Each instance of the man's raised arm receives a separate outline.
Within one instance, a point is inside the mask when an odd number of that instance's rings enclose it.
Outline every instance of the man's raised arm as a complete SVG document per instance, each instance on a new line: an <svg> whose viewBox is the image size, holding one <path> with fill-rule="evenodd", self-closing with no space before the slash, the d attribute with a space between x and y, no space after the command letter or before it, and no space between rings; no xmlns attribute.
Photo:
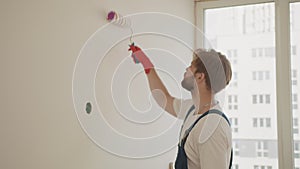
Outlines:
<svg viewBox="0 0 300 169"><path fill-rule="evenodd" d="M154 67L154 66L150 60L146 55L139 47L134 45L135 44L131 44L129 50L132 51L132 57L135 63L140 63L143 65L149 84L152 95L160 107L161 107L169 113L177 118L177 114L174 109L173 105L174 97L171 96L163 83L159 77Z"/></svg>

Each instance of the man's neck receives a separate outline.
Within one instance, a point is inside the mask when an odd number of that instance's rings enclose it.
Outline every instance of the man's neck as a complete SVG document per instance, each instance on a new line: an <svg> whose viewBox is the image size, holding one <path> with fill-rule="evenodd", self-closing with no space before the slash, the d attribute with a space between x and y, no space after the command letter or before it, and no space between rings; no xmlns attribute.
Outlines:
<svg viewBox="0 0 300 169"><path fill-rule="evenodd" d="M199 92L191 91L193 102L195 106L195 113L198 114L202 114L209 110L209 109L215 105L214 101L214 97L211 92Z"/></svg>

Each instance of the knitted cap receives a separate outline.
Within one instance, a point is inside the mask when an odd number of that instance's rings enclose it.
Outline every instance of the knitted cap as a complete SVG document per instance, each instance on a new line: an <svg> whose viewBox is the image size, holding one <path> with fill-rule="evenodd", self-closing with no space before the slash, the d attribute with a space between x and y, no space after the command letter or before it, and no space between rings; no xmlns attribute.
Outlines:
<svg viewBox="0 0 300 169"><path fill-rule="evenodd" d="M221 54L212 49L208 49L208 50L200 48L201 49L196 49L194 52L195 57L199 57L203 64L204 65L209 77L211 88L214 93L216 93L225 88L226 86L229 82L231 78L231 69L230 67L230 71L227 71L228 68L224 69L224 66L220 57ZM226 73L228 74L226 77Z"/></svg>

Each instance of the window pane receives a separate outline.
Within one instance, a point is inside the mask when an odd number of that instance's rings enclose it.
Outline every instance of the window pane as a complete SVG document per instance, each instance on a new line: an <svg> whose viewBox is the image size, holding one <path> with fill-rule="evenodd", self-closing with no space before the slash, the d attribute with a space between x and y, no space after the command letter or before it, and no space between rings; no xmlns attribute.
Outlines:
<svg viewBox="0 0 300 169"><path fill-rule="evenodd" d="M270 79L270 73L271 72L267 71L265 73L265 79L268 80Z"/></svg>
<svg viewBox="0 0 300 169"><path fill-rule="evenodd" d="M205 33L210 43L205 46L213 46L218 51L225 54L231 62L233 72L238 72L238 78L232 78L231 82L226 91L227 98L225 105L232 105L233 107L225 106L224 111L234 121L232 126L233 130L233 141L239 142L239 154L238 158L233 158L233 165L237 164L242 168L266 168L278 169L278 163L277 139L276 98L275 56L275 18L274 3L260 3L260 4L229 7L210 9L206 9L204 16ZM238 112L237 114L233 106L238 105ZM235 120L239 121L236 124Z"/></svg>
<svg viewBox="0 0 300 169"><path fill-rule="evenodd" d="M271 118L266 118L266 127L271 127Z"/></svg>
<svg viewBox="0 0 300 169"><path fill-rule="evenodd" d="M253 80L256 80L256 74L255 70L252 74L253 78Z"/></svg>
<svg viewBox="0 0 300 169"><path fill-rule="evenodd" d="M258 73L258 80L263 80L263 73L264 72L260 71Z"/></svg>
<svg viewBox="0 0 300 169"><path fill-rule="evenodd" d="M253 118L253 127L257 127L257 118Z"/></svg>
<svg viewBox="0 0 300 169"><path fill-rule="evenodd" d="M257 96L256 95L252 95L252 98L253 102L252 100L253 104L255 104L257 103Z"/></svg>
<svg viewBox="0 0 300 169"><path fill-rule="evenodd" d="M260 127L263 127L264 125L264 119L262 118L260 118Z"/></svg>
<svg viewBox="0 0 300 169"><path fill-rule="evenodd" d="M261 95L263 94L259 95L259 102L262 103L263 103L263 95Z"/></svg>
<svg viewBox="0 0 300 169"><path fill-rule="evenodd" d="M290 6L290 14L291 42L291 69L292 91L292 105L294 128L294 150L295 168L300 168L299 149L299 143L300 139L299 134L299 127L298 120L300 117L300 112L298 108L299 100L298 102L299 99L297 98L300 93L300 88L298 84L297 86L297 81L299 81L299 77L298 74L300 66L300 56L298 50L299 52L300 40L300 19L299 21L300 15L300 3L298 2L296 3L291 3Z"/></svg>
<svg viewBox="0 0 300 169"><path fill-rule="evenodd" d="M266 104L270 104L270 95L268 93L266 96Z"/></svg>

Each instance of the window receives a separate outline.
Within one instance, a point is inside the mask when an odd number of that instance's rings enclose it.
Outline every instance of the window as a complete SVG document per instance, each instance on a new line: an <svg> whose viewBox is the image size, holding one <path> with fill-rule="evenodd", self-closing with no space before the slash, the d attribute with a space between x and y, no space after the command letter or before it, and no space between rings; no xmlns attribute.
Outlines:
<svg viewBox="0 0 300 169"><path fill-rule="evenodd" d="M258 123L257 125L258 121L258 118L253 118L253 127L258 127Z"/></svg>
<svg viewBox="0 0 300 169"><path fill-rule="evenodd" d="M298 104L293 104L292 107L292 109L298 109Z"/></svg>
<svg viewBox="0 0 300 169"><path fill-rule="evenodd" d="M266 127L271 127L271 118L266 118Z"/></svg>
<svg viewBox="0 0 300 169"><path fill-rule="evenodd" d="M229 118L231 125L232 131L235 133L239 132L238 131L238 118Z"/></svg>
<svg viewBox="0 0 300 169"><path fill-rule="evenodd" d="M231 110L238 110L238 95L228 95L228 109Z"/></svg>
<svg viewBox="0 0 300 169"><path fill-rule="evenodd" d="M263 99L264 97L261 93L259 96L259 103L264 103Z"/></svg>
<svg viewBox="0 0 300 169"><path fill-rule="evenodd" d="M233 164L232 167L232 169L239 169L239 165L237 164Z"/></svg>
<svg viewBox="0 0 300 169"><path fill-rule="evenodd" d="M235 49L228 49L227 51L227 55L228 59L230 59L231 60L232 64L237 64L237 50Z"/></svg>
<svg viewBox="0 0 300 169"><path fill-rule="evenodd" d="M297 53L297 48L294 44L294 46L292 46L291 54L294 55L298 54Z"/></svg>
<svg viewBox="0 0 300 169"><path fill-rule="evenodd" d="M300 147L299 149L300 143L298 142L294 142L294 154L295 152L294 157L298 159L300 158Z"/></svg>
<svg viewBox="0 0 300 169"><path fill-rule="evenodd" d="M265 78L266 80L270 80L270 71L265 71Z"/></svg>
<svg viewBox="0 0 300 169"><path fill-rule="evenodd" d="M264 127L264 119L262 118L258 119L260 120L260 127Z"/></svg>
<svg viewBox="0 0 300 169"><path fill-rule="evenodd" d="M271 95L269 94L261 94L257 95L252 95L252 103L255 104L259 103L260 104L270 104L271 102ZM259 99L259 102L256 100Z"/></svg>
<svg viewBox="0 0 300 169"><path fill-rule="evenodd" d="M256 150L258 158L259 157L267 157L268 155L268 149L267 142L265 141L258 141L256 145Z"/></svg>
<svg viewBox="0 0 300 169"><path fill-rule="evenodd" d="M258 71L258 80L263 80L263 72L262 71Z"/></svg>
<svg viewBox="0 0 300 169"><path fill-rule="evenodd" d="M263 56L263 50L264 49L260 48L258 50L258 56L261 57Z"/></svg>
<svg viewBox="0 0 300 169"><path fill-rule="evenodd" d="M270 94L266 94L265 96L266 100L266 104L270 104Z"/></svg>
<svg viewBox="0 0 300 169"><path fill-rule="evenodd" d="M233 72L233 80L238 80L238 73L237 72Z"/></svg>
<svg viewBox="0 0 300 169"><path fill-rule="evenodd" d="M237 48L239 55L244 57L238 64L238 69L241 69L248 64L240 65L242 61L248 62L256 59L259 60L259 56L266 56L261 59L260 67L266 67L264 60L275 58L280 60L284 66L274 68L280 73L284 80L276 81L276 75L273 69L270 73L273 84L276 84L276 88L272 85L268 85L269 89L275 91L289 91L285 93L276 93L268 91L271 100L268 111L271 115L271 122L278 114L281 121L289 125L278 125L278 133L282 133L288 129L289 133L292 129L289 121L291 113L294 117L300 118L300 113L299 109L292 109L292 113L288 112L284 112L287 116L283 116L283 111L277 111L276 107L271 108L277 102L276 97L279 103L285 101L289 103L277 106L281 109L290 109L292 105L291 99L285 99L291 94L289 89L292 89L292 93L300 93L299 87L297 85L298 77L292 80L291 86L288 86L287 82L290 70L285 70L289 67L287 62L291 60L292 69L299 69L300 58L299 51L300 40L299 36L300 26L300 0L295 0L281 1L247 0L241 1L237 0L229 1L224 0L220 1L196 2L197 6L201 15L197 15L197 23L201 30L204 30L207 38L212 42L215 47L224 51ZM278 159L281 164L285 160L283 168L294 168L298 169L300 165L300 160L295 160L294 166L289 156L281 156L284 154L278 154L282 157ZM260 164L263 162L256 162L247 165L241 161L243 168L260 168L264 166L277 169L277 162L273 161L271 165L267 164ZM239 86L234 85L238 83L231 83L230 87L237 87L234 89L246 89L250 87L266 91L253 83L245 80L246 85L239 80ZM258 104L259 100L258 96L253 96L261 93L253 93L253 91L249 91L249 97L245 96L244 91L239 91L239 97L243 99L252 101L253 104ZM287 144L280 147L279 152L282 152L293 146L291 143L292 137L280 137L279 139ZM275 48L275 44L270 41L275 40L283 45L276 46L277 51L281 54L275 57L275 50L274 51L273 57L266 57L272 55L269 48ZM277 30L276 32L281 35L275 38L274 34L275 28L275 19L285 24L276 24ZM247 120L242 117L238 118L241 119L241 129ZM240 77L247 77L241 70L238 70ZM240 105L240 110L247 114L247 109ZM295 142L300 140L299 136L294 135ZM249 52L240 51L239 48L247 49ZM274 66L274 62L270 61L268 66ZM290 24L290 35L286 28ZM277 122L272 126L276 131ZM290 12L290 15L285 15L285 12ZM252 45L247 47L244 43ZM289 57L288 47L291 51ZM278 7L275 14L275 6ZM257 111L250 108L249 111ZM247 72L248 78L251 73ZM260 48L265 50L259 52ZM251 39L254 41L247 41ZM290 5L288 8L286 5Z"/></svg>
<svg viewBox="0 0 300 169"><path fill-rule="evenodd" d="M228 103L232 103L232 95L228 95Z"/></svg>
<svg viewBox="0 0 300 169"><path fill-rule="evenodd" d="M252 73L252 78L253 76L252 80L256 80L257 79L256 76L257 72L255 71L253 72Z"/></svg>
<svg viewBox="0 0 300 169"><path fill-rule="evenodd" d="M294 110L298 109L298 94L296 93L297 94L292 94L292 109Z"/></svg>
<svg viewBox="0 0 300 169"><path fill-rule="evenodd" d="M255 58L256 56L256 49L252 49L252 57Z"/></svg>
<svg viewBox="0 0 300 169"><path fill-rule="evenodd" d="M257 104L257 95L252 95L252 102L253 104Z"/></svg>
<svg viewBox="0 0 300 169"><path fill-rule="evenodd" d="M298 94L293 94L292 100L293 102L297 102L298 100Z"/></svg>
<svg viewBox="0 0 300 169"><path fill-rule="evenodd" d="M271 118L254 118L252 119L253 125L254 128L260 127L261 129L262 127L269 128L271 127ZM258 124L259 122L259 126Z"/></svg>
<svg viewBox="0 0 300 169"><path fill-rule="evenodd" d="M254 165L254 167L252 168L257 169L272 169L272 166L264 166Z"/></svg>
<svg viewBox="0 0 300 169"><path fill-rule="evenodd" d="M276 89L275 40L275 20L274 3L263 3L230 7L220 7L218 2L212 1L210 2L200 2L203 13L201 14L204 18L198 19L199 23L203 23L205 35L209 42L204 42L203 46L208 48L213 47L222 53L226 53L229 60L231 62L233 75L231 85L226 91L226 109L233 110L227 112L232 112L236 109L242 114L239 116L233 113L228 113L233 133L232 138L238 145L238 152L240 158L235 158L234 163L239 164L239 168L254 168L255 164L260 169L277 169L278 162L277 151L277 127L275 122L277 122L276 116L277 112L276 107ZM216 8L201 5L202 4L215 4ZM267 157L268 161L260 160ZM237 72L236 79L234 72ZM220 3L225 3L228 1L223 1ZM236 81L238 85L233 85ZM237 54L234 54L235 50ZM266 141L263 140L270 139Z"/></svg>
<svg viewBox="0 0 300 169"><path fill-rule="evenodd" d="M296 85L295 86L297 85L297 80L292 80L292 85Z"/></svg>
<svg viewBox="0 0 300 169"><path fill-rule="evenodd" d="M300 168L300 142L299 125L300 113L298 107L299 101L298 96L300 93L300 89L297 83L299 79L298 73L300 69L300 58L299 52L296 51L299 50L300 40L300 35L299 37L300 29L300 24L299 20L300 14L300 2L296 2L294 3L290 3L290 17L291 27L290 31L291 37L290 35L291 53L291 85L292 95L291 95L293 122L294 144L294 152L295 168Z"/></svg>
<svg viewBox="0 0 300 169"><path fill-rule="evenodd" d="M237 82L233 82L235 81L229 83L231 84L228 86L235 88L238 86Z"/></svg>
<svg viewBox="0 0 300 169"><path fill-rule="evenodd" d="M297 78L297 71L298 70L294 69L292 71L292 78Z"/></svg>
<svg viewBox="0 0 300 169"><path fill-rule="evenodd" d="M234 156L239 156L239 146L237 142L233 141L233 144Z"/></svg>
<svg viewBox="0 0 300 169"><path fill-rule="evenodd" d="M293 118L293 130L294 134L299 134L299 125L298 118Z"/></svg>
<svg viewBox="0 0 300 169"><path fill-rule="evenodd" d="M267 47L269 48L265 48L265 56L268 57L274 57L275 55L275 47Z"/></svg>
<svg viewBox="0 0 300 169"><path fill-rule="evenodd" d="M252 58L254 58L258 57L258 59L261 58L271 58L275 56L275 47L268 47L264 48L255 48L251 49L251 54Z"/></svg>
<svg viewBox="0 0 300 169"><path fill-rule="evenodd" d="M296 87L297 83L297 70L295 69L293 69L291 73L292 73L292 79L291 77L292 83L292 85L295 85Z"/></svg>
<svg viewBox="0 0 300 169"><path fill-rule="evenodd" d="M257 80L261 81L266 80L270 80L270 71L253 71L252 74L252 80Z"/></svg>
<svg viewBox="0 0 300 169"><path fill-rule="evenodd" d="M244 20L243 23L243 33L247 34L256 33L265 33L273 31L274 27L274 19L271 17L274 16L273 14L272 16L273 7L257 6L254 8L249 8L245 9L245 13L243 15Z"/></svg>

